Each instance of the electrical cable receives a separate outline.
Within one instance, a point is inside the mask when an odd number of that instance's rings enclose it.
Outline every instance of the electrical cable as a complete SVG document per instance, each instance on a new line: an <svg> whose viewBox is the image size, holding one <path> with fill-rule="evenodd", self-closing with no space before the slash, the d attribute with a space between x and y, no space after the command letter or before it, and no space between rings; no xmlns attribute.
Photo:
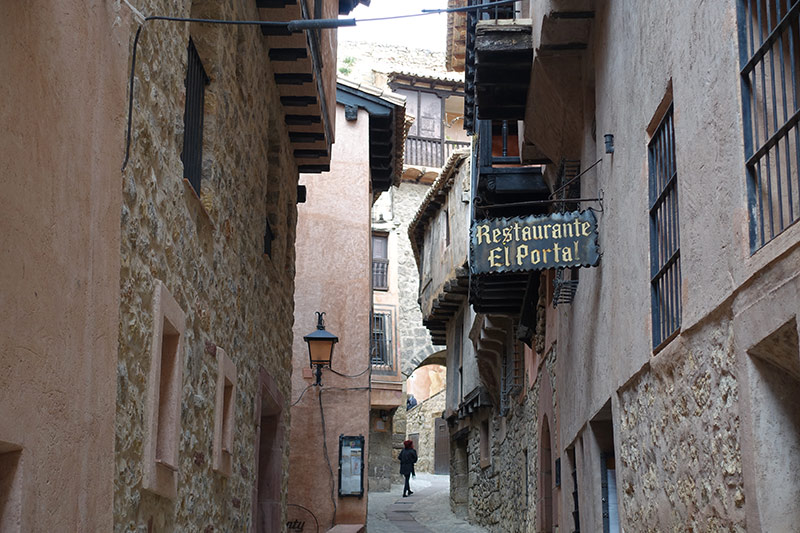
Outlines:
<svg viewBox="0 0 800 533"><path fill-rule="evenodd" d="M318 533L319 533L319 523L317 518L312 511L305 507L301 505L289 503L287 503L287 506L292 506L297 507L309 513L315 521L317 532Z"/></svg>
<svg viewBox="0 0 800 533"><path fill-rule="evenodd" d="M333 373L342 377L349 378L354 378L359 377L371 370L371 365L367 368L361 372L357 374L351 375L344 374L334 370L331 368L327 369L329 370Z"/></svg>
<svg viewBox="0 0 800 533"><path fill-rule="evenodd" d="M353 18L345 19L308 19L288 21L260 21L244 20L240 21L216 19L206 19L186 17L158 16L148 16L143 19L136 32L133 45L129 84L129 95L125 155L121 170L125 170L129 161L132 123L133 92L138 41L143 28L148 21L186 22L227 25L284 27L290 31L300 31L310 29L332 29L342 27L354 26L359 22L369 22L401 19L436 14L474 11L504 5L514 4L516 0L500 0L493 2L463 7L432 10L424 10L420 13L394 16L357 19ZM126 3L136 17L142 17L142 13L135 9L127 0Z"/></svg>
<svg viewBox="0 0 800 533"><path fill-rule="evenodd" d="M236 21L216 19L206 19L186 17L156 16L147 16L139 26L136 32L133 45L131 68L129 82L129 98L125 156L121 170L124 171L129 160L132 123L133 94L137 49L141 33L147 22L154 21L184 22L244 26L255 26L284 27L289 31L298 31L310 29L336 28L346 26L354 26L356 23L355 19L319 19L297 20L283 22L277 21L256 21L248 20Z"/></svg>
<svg viewBox="0 0 800 533"><path fill-rule="evenodd" d="M323 451L330 474L330 482L331 486L330 495L333 506L333 519L331 525L332 528L336 521L337 507L333 492L334 492L335 484L334 475L328 451L326 433L326 425L322 400L322 393L324 389L320 389L318 397L321 420L321 424L323 445Z"/></svg>
<svg viewBox="0 0 800 533"><path fill-rule="evenodd" d="M306 392L306 391L315 386L315 384L309 384L301 393L297 399L291 405L292 407L298 404L303 397Z"/></svg>
<svg viewBox="0 0 800 533"><path fill-rule="evenodd" d="M356 23L363 22L371 22L393 20L403 19L436 14L476 11L488 8L514 4L517 0L500 0L492 2L470 6L452 8L432 9L424 9L419 13L410 14L368 18L361 18L355 19Z"/></svg>

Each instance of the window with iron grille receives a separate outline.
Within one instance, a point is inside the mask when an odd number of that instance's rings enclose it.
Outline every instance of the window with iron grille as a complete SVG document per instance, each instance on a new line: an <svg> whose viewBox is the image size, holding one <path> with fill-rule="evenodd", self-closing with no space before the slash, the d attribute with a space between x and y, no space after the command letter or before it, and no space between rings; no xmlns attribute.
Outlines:
<svg viewBox="0 0 800 533"><path fill-rule="evenodd" d="M511 335L516 328L512 328L506 341L506 347L501 362L502 369L501 378L501 398L500 415L505 416L510 408L513 397L518 394L522 390L524 373L523 350L521 343L517 341L514 335Z"/></svg>
<svg viewBox="0 0 800 533"><path fill-rule="evenodd" d="M392 322L390 313L382 313L374 312L372 319L371 346L371 362L373 366L378 366L390 371L393 367L392 333Z"/></svg>
<svg viewBox="0 0 800 533"><path fill-rule="evenodd" d="M670 106L649 143L649 171L651 284L653 346L657 347L679 330L681 318L681 285L679 233L679 215L673 115L673 107Z"/></svg>
<svg viewBox="0 0 800 533"><path fill-rule="evenodd" d="M388 290L388 268L389 264L388 257L388 235L384 234L373 234L372 239L372 262L373 284L373 289L378 290Z"/></svg>
<svg viewBox="0 0 800 533"><path fill-rule="evenodd" d="M797 127L800 120L800 90L798 77L800 73L800 0L738 0L739 35L744 139L750 220L750 238L751 252L755 252L800 218L800 132Z"/></svg>
<svg viewBox="0 0 800 533"><path fill-rule="evenodd" d="M188 55L187 75L185 81L186 91L184 121L184 144L181 156L184 166L184 176L199 195L200 191L202 164L202 154L204 103L205 87L210 81L204 69L200 58L191 38L187 47Z"/></svg>

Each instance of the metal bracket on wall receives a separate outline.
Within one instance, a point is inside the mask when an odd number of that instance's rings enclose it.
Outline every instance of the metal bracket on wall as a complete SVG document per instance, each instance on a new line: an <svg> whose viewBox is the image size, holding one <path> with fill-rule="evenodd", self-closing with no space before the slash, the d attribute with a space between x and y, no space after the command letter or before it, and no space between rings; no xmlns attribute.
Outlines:
<svg viewBox="0 0 800 533"><path fill-rule="evenodd" d="M558 304L571 304L576 293L579 281L578 279L564 279L563 276L564 269L559 267L556 271L554 279L553 307L557 308Z"/></svg>

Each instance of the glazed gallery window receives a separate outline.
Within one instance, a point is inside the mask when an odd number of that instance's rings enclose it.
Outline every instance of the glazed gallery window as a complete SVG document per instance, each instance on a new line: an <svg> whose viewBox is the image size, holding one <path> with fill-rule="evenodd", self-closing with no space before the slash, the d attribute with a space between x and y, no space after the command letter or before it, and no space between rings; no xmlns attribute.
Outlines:
<svg viewBox="0 0 800 533"><path fill-rule="evenodd" d="M750 238L751 252L755 252L800 218L800 132L797 127L800 120L800 87L798 81L800 74L800 0L739 0L738 5L740 71L742 94L743 127L750 220Z"/></svg>
<svg viewBox="0 0 800 533"><path fill-rule="evenodd" d="M388 255L388 235L376 233L372 235L372 264L373 286L373 290L388 290L388 268L389 264Z"/></svg>
<svg viewBox="0 0 800 533"><path fill-rule="evenodd" d="M674 106L670 105L653 135L648 147L649 157L649 193L651 276L651 302L653 347L656 348L676 334L680 327L681 317L681 282L679 232L679 216L673 111Z"/></svg>
<svg viewBox="0 0 800 533"><path fill-rule="evenodd" d="M184 166L184 176L196 193L200 194L202 166L202 150L205 88L210 81L193 42L190 38L187 50L188 54L187 73L185 81L186 91L184 121L184 144L181 156Z"/></svg>

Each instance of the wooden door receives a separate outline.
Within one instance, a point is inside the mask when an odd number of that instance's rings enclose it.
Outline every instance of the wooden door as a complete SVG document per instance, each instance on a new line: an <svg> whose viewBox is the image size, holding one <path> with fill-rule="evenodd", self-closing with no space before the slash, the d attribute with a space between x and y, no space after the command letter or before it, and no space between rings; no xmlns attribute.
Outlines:
<svg viewBox="0 0 800 533"><path fill-rule="evenodd" d="M450 452L449 439L449 428L444 418L435 418L435 439L434 462L434 474L449 474L449 456Z"/></svg>

